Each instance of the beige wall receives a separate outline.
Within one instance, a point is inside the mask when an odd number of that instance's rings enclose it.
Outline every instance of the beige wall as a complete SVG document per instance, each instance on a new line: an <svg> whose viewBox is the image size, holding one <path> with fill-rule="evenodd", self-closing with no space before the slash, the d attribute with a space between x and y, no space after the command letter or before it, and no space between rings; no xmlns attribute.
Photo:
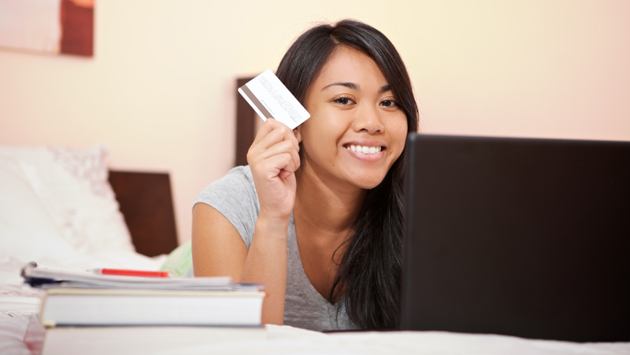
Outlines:
<svg viewBox="0 0 630 355"><path fill-rule="evenodd" d="M630 0L504 1L314 1L104 0L97 1L95 58L89 59L65 56L47 56L0 51L0 144L53 144L82 147L105 141L111 149L109 161L112 168L171 172L180 242L190 239L190 210L193 199L203 187L225 174L233 163L234 147L235 78L275 68L292 39L315 22L351 17L366 21L383 31L394 42L407 64L422 111L422 128L425 132L464 134L630 140L630 19Z"/></svg>

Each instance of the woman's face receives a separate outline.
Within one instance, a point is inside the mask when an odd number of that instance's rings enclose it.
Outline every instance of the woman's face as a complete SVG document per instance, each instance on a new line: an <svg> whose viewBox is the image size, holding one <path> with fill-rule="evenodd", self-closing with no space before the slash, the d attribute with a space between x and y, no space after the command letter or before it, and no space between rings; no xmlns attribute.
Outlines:
<svg viewBox="0 0 630 355"><path fill-rule="evenodd" d="M403 151L407 132L407 122L405 114L397 104L386 80L376 63L368 56L357 50L340 45L333 53L306 92L305 107L312 117L297 128L297 138L301 141L303 157L301 164L304 172L312 172L322 179L345 182L357 187L368 189L375 187L383 180L390 168Z"/></svg>

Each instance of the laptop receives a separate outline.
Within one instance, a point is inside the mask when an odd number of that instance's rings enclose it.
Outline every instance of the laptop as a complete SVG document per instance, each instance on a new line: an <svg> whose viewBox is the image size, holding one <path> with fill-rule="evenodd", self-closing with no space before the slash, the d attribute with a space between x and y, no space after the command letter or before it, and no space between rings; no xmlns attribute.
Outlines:
<svg viewBox="0 0 630 355"><path fill-rule="evenodd" d="M401 330L429 330L474 333L490 333L532 338L582 342L601 341L630 341L630 142L561 140L424 135L413 133L408 136L406 168L406 212L401 325Z"/></svg>

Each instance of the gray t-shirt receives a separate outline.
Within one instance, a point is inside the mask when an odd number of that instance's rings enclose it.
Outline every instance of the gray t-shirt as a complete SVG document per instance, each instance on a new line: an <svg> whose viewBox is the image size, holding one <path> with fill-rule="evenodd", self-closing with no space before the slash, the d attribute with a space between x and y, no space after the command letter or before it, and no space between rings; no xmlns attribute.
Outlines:
<svg viewBox="0 0 630 355"><path fill-rule="evenodd" d="M310 282L303 268L297 243L293 215L291 215L287 236L287 281L285 303L284 324L296 327L319 331L357 329L349 320L344 307L337 312L337 306L332 304L321 295ZM254 232L255 223L259 214L260 207L251 172L249 166L240 166L233 169L225 176L206 187L195 199L195 203L204 203L216 209L230 221L239 233L248 248L250 247Z"/></svg>

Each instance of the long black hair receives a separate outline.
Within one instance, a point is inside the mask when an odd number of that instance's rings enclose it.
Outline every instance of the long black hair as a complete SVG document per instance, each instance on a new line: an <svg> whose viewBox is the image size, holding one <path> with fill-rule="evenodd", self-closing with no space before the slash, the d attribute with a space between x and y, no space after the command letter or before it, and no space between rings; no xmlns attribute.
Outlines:
<svg viewBox="0 0 630 355"><path fill-rule="evenodd" d="M351 321L362 329L369 330L394 329L398 324L401 283L403 217L403 185L405 148L380 184L367 192L366 197L354 227L354 234L346 241L347 247L341 260L329 298L338 301L339 306L344 305ZM418 126L418 112L409 77L403 62L392 43L381 32L366 24L352 20L343 20L333 25L327 24L317 26L305 32L294 42L281 61L276 74L298 100L304 104L307 89L335 49L340 46L347 46L362 52L374 60L388 83L397 102L406 116L408 132L416 131Z"/></svg>

